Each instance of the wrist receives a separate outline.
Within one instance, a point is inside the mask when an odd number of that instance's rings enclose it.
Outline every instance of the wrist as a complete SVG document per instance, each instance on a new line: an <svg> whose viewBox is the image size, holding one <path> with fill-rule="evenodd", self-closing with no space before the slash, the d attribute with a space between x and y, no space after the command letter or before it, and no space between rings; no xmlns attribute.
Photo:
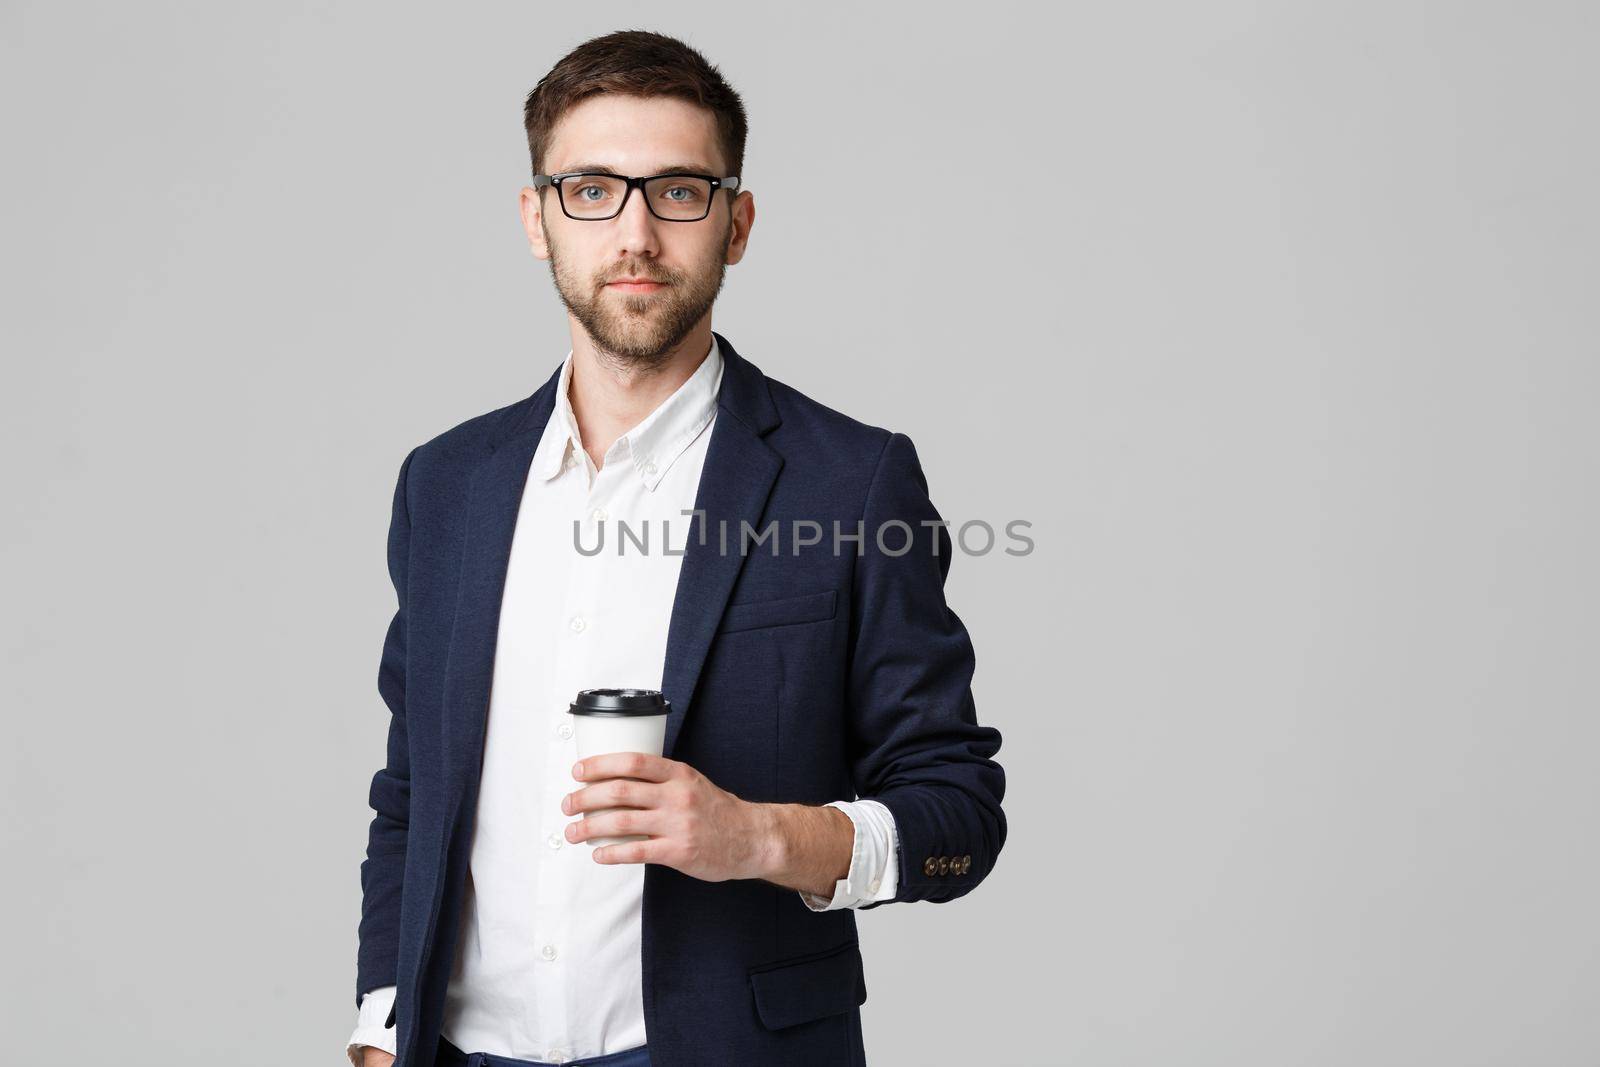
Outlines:
<svg viewBox="0 0 1600 1067"><path fill-rule="evenodd" d="M767 844L758 877L784 887L831 898L837 880L846 877L852 856L855 832L853 819L837 807L787 803L759 805L766 828L760 836Z"/></svg>
<svg viewBox="0 0 1600 1067"><path fill-rule="evenodd" d="M777 881L787 869L792 859L793 847L790 819L784 809L789 805L757 802L752 804L753 814L757 827L756 839L759 843L756 852L754 877L770 881Z"/></svg>

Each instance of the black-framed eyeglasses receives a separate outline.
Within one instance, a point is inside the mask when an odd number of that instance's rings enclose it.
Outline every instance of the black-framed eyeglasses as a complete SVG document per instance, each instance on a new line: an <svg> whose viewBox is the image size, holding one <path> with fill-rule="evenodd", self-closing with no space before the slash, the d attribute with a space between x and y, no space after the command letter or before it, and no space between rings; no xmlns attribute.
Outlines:
<svg viewBox="0 0 1600 1067"><path fill-rule="evenodd" d="M664 221L685 222L699 221L707 217L715 193L718 189L737 190L740 180L737 176L719 178L711 175L681 172L638 177L589 172L569 172L557 174L534 174L532 187L555 186L564 215L575 220L596 221L614 218L620 214L633 190L639 188L652 215Z"/></svg>

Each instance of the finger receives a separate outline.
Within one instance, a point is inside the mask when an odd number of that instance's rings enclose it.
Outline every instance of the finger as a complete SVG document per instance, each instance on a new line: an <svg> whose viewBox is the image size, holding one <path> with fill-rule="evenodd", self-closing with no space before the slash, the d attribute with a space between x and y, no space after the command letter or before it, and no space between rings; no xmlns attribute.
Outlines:
<svg viewBox="0 0 1600 1067"><path fill-rule="evenodd" d="M654 781L665 781L672 777L681 764L654 754L637 752L616 752L587 757L574 765L572 773L575 779L589 781L613 777L624 777Z"/></svg>
<svg viewBox="0 0 1600 1067"><path fill-rule="evenodd" d="M610 864L662 862L659 857L664 844L658 839L653 838L646 841L636 841L598 847L594 849L592 855L595 862Z"/></svg>
<svg viewBox="0 0 1600 1067"><path fill-rule="evenodd" d="M620 807L651 808L660 804L662 785L628 778L613 778L603 780L577 790L563 798L562 809L564 813L573 814L600 808Z"/></svg>
<svg viewBox="0 0 1600 1067"><path fill-rule="evenodd" d="M635 834L655 835L664 832L663 820L655 810L625 808L589 816L568 824L565 835L569 841L578 842L597 837L620 836Z"/></svg>

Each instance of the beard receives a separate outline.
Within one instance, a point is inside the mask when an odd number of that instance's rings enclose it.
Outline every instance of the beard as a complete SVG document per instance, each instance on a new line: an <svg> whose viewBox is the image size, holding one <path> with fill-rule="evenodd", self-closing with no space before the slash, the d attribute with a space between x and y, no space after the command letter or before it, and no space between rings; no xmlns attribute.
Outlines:
<svg viewBox="0 0 1600 1067"><path fill-rule="evenodd" d="M723 284L726 270L724 254L732 224L731 217L720 242L713 247L713 258L681 272L653 263L630 262L607 270L603 276L588 277L566 261L547 229L545 236L550 253L549 266L554 284L562 303L587 332L598 352L621 368L652 371L666 364L679 344L709 312ZM666 283L664 287L644 294L605 289L606 283L621 277L638 277Z"/></svg>

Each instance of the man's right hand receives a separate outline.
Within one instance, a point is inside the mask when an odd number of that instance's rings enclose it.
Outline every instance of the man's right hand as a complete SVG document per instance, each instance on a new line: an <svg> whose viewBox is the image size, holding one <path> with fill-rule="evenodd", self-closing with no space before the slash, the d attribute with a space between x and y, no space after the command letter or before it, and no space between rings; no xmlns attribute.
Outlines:
<svg viewBox="0 0 1600 1067"><path fill-rule="evenodd" d="M395 1057L384 1050L371 1046L363 1046L360 1050L362 1054L362 1067L390 1067L395 1061Z"/></svg>

